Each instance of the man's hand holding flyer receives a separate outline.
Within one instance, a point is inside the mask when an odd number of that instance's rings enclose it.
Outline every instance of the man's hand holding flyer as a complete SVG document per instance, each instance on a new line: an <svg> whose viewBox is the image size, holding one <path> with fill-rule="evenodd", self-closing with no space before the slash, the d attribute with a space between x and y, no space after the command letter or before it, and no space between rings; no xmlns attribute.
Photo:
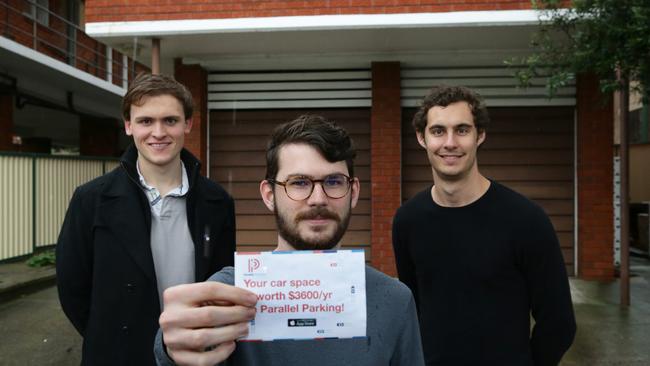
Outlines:
<svg viewBox="0 0 650 366"><path fill-rule="evenodd" d="M257 293L258 298L256 318L250 323L249 336L241 340L263 340L366 337L366 308L365 259L363 250L328 250L326 251L285 251L248 253L241 252L235 254L235 286Z"/></svg>

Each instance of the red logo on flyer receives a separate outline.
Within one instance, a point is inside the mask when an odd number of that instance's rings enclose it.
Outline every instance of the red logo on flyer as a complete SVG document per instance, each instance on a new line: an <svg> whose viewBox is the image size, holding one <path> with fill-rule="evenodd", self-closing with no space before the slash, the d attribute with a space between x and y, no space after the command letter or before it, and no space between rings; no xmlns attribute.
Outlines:
<svg viewBox="0 0 650 366"><path fill-rule="evenodd" d="M261 264L260 260L256 258L249 258L248 261L248 272L254 272L258 269L260 268Z"/></svg>

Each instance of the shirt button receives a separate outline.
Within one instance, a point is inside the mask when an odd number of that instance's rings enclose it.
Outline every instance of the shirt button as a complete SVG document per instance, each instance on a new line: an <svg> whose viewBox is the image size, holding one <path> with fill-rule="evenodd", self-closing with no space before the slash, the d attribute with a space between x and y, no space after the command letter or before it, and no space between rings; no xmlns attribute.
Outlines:
<svg viewBox="0 0 650 366"><path fill-rule="evenodd" d="M134 285L130 283L126 284L125 286L127 290L127 292L132 293L135 291L135 285Z"/></svg>
<svg viewBox="0 0 650 366"><path fill-rule="evenodd" d="M123 332L128 334L129 328L127 327L129 326L123 325L121 329L122 331Z"/></svg>

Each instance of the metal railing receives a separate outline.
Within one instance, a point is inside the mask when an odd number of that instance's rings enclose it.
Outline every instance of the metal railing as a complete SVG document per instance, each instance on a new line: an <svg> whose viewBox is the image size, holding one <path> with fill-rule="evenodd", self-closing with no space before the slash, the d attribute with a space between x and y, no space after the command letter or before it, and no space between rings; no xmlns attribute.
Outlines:
<svg viewBox="0 0 650 366"><path fill-rule="evenodd" d="M0 223L0 262L7 260L32 254L35 250L55 244L71 197L76 187L119 166L118 158L79 157L0 152Z"/></svg>
<svg viewBox="0 0 650 366"><path fill-rule="evenodd" d="M94 39L86 34L84 30L74 23L33 0L8 0L0 2L0 35L97 77L105 80L120 87L126 88L129 82L138 72L150 70L145 65L141 64L124 54Z"/></svg>

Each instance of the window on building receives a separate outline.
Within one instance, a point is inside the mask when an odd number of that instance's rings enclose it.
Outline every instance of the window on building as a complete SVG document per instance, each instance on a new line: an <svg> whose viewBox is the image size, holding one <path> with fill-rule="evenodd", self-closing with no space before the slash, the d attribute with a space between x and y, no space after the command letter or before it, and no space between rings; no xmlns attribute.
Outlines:
<svg viewBox="0 0 650 366"><path fill-rule="evenodd" d="M630 123L630 143L637 144L650 143L650 122L649 124L650 116L650 105L642 105L641 107L634 110L630 111L629 117Z"/></svg>

